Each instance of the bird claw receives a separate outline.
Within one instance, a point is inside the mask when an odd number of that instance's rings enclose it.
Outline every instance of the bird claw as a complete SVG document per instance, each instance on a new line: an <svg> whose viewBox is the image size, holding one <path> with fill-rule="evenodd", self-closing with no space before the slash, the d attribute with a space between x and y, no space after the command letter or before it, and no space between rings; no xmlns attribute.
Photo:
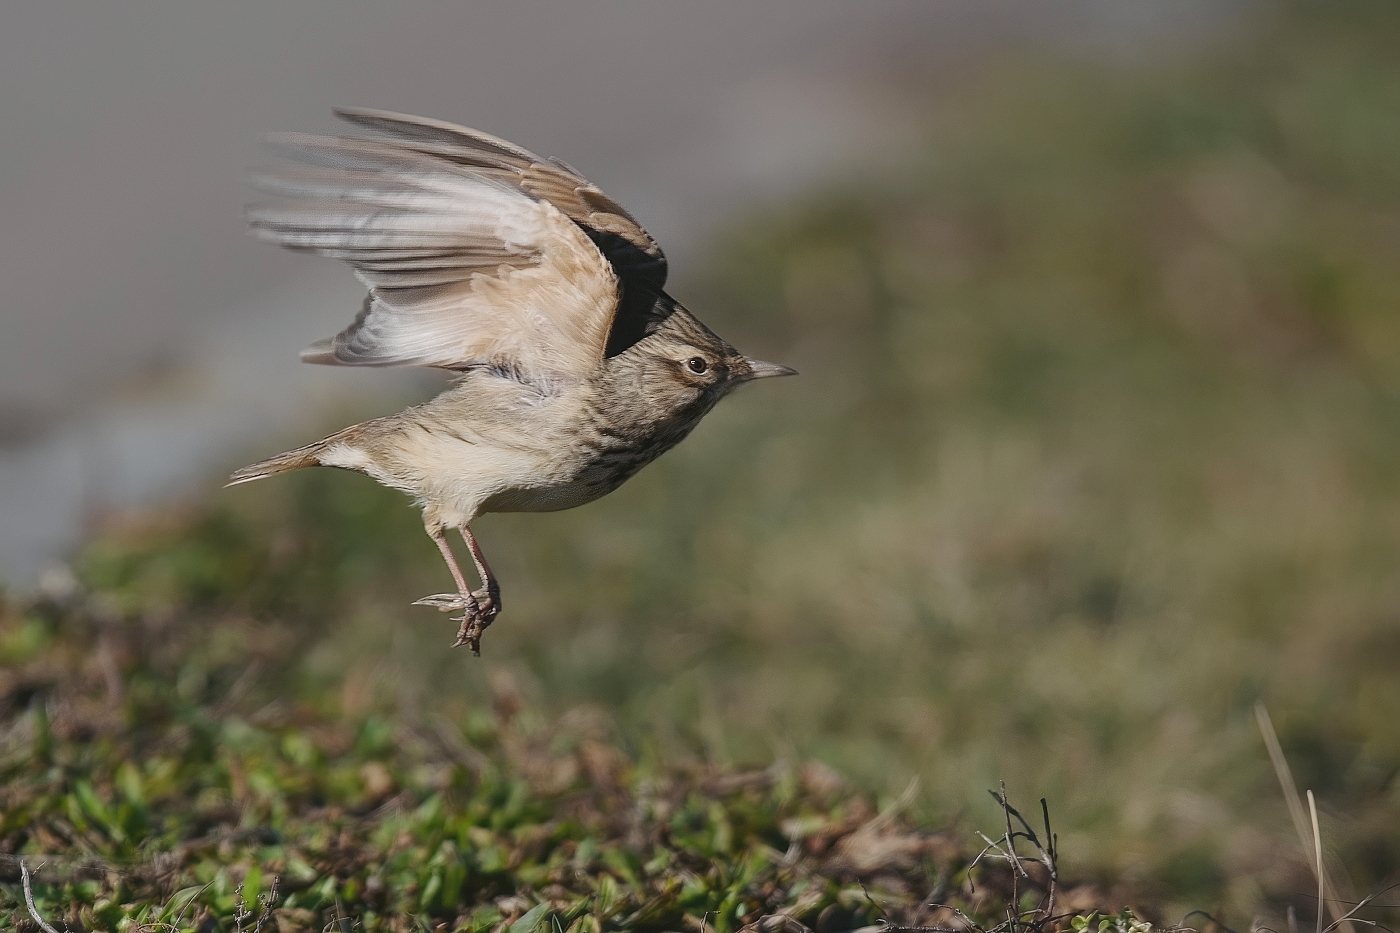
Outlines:
<svg viewBox="0 0 1400 933"><path fill-rule="evenodd" d="M463 611L463 615L452 619L461 623L453 647L469 646L475 656L480 656L480 639L485 629L489 627L499 613L499 600L495 595L484 589L470 595L457 593L431 595L417 600L412 604L436 608L441 612Z"/></svg>
<svg viewBox="0 0 1400 933"><path fill-rule="evenodd" d="M460 593L448 593L427 596L414 601L411 605L435 608L442 612L462 611L468 609L470 604L468 597ZM471 594L471 598L484 611L491 611L495 605L496 601L487 589L483 588Z"/></svg>
<svg viewBox="0 0 1400 933"><path fill-rule="evenodd" d="M412 605L432 607L444 612L464 610L468 607L467 597L459 593L450 593L448 594L438 594L424 597L413 602Z"/></svg>
<svg viewBox="0 0 1400 933"><path fill-rule="evenodd" d="M474 656L480 657L480 641L485 629L490 626L498 612L492 605L482 606L478 605L475 612L467 611L463 616L452 619L461 623L453 647L470 646Z"/></svg>

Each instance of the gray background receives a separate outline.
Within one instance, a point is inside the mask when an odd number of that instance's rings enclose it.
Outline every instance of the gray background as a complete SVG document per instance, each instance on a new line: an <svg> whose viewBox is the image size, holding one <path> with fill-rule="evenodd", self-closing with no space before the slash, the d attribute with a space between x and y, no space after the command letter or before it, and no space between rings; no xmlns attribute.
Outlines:
<svg viewBox="0 0 1400 933"><path fill-rule="evenodd" d="M359 305L356 282L334 263L286 254L246 238L241 217L247 170L264 160L257 138L270 130L332 130L331 105L378 106L466 123L570 161L630 208L664 245L681 284L715 226L752 203L896 159L918 131L918 99L904 91L1025 46L1051 47L1063 54L1138 58L1209 37L1230 21L1221 5L1133 2L977 3L708 0L704 3L320 3L7 4L0 13L0 513L0 578L23 585L72 546L93 514L204 490L243 454L264 455L354 399L403 397L421 375L337 371L297 365L296 350L346 323Z"/></svg>

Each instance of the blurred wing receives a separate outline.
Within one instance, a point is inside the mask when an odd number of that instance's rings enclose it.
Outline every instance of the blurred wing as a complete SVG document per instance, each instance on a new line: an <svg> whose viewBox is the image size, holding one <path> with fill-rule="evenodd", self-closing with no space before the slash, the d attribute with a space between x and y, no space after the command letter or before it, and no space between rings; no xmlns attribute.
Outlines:
<svg viewBox="0 0 1400 933"><path fill-rule="evenodd" d="M258 185L285 198L249 208L250 225L259 237L288 247L306 249L347 261L371 291L363 311L348 329L303 351L309 362L349 365L417 365L461 369L488 364L542 379L583 375L601 361L619 299L619 282L609 263L583 229L547 200L479 168L391 140L344 139L283 134L271 141L303 164L255 179Z"/></svg>
<svg viewBox="0 0 1400 933"><path fill-rule="evenodd" d="M478 131L437 120L377 110L346 108L334 111L341 119L385 135L397 146L447 161L525 192L552 205L580 227L604 254L619 280L621 294L605 352L611 358L654 330L665 316L670 303L656 303L667 278L667 260L657 243L625 209L567 164L557 159L545 159L509 142Z"/></svg>

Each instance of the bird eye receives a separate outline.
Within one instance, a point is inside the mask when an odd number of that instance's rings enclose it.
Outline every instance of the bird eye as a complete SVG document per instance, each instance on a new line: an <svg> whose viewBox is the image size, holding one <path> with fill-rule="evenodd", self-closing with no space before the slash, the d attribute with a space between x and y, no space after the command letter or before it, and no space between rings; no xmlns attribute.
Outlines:
<svg viewBox="0 0 1400 933"><path fill-rule="evenodd" d="M691 357L687 362L687 366L692 373L699 374L704 374L708 369L708 364L702 357Z"/></svg>

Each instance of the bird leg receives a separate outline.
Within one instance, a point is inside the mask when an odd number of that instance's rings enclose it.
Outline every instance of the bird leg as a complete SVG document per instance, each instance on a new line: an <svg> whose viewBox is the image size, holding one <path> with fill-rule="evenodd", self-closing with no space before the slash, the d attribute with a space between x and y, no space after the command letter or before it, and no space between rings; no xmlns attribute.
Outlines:
<svg viewBox="0 0 1400 933"><path fill-rule="evenodd" d="M502 604L500 588L486 561L480 546L468 526L463 526L459 529L468 548L483 585L482 589L472 594L477 598L483 618L482 628L488 627L501 610Z"/></svg>
<svg viewBox="0 0 1400 933"><path fill-rule="evenodd" d="M447 541L444 528L429 529L429 534L440 550L458 588L457 594L440 594L419 599L413 604L433 607L445 612L464 609L464 615L453 620L462 622L454 646L470 646L476 656L480 656L480 636L499 613L501 605L500 589L486 562L478 544L468 528L464 525L460 530L468 547L483 585L476 593L471 591Z"/></svg>
<svg viewBox="0 0 1400 933"><path fill-rule="evenodd" d="M446 539L445 531L441 528L428 530L429 535L438 547L451 574L458 588L458 592L453 594L441 594L425 597L414 602L414 605L431 606L445 612L464 609L473 609L476 603L473 595Z"/></svg>
<svg viewBox="0 0 1400 933"><path fill-rule="evenodd" d="M470 644L474 653L479 656L479 630L474 640L469 640L469 629L474 621L479 620L481 609L458 564L448 542L443 527L428 528L428 533L439 549L458 589L456 594L438 594L416 600L413 604L433 607L445 612L464 609L464 615L455 621L462 622L454 647Z"/></svg>

